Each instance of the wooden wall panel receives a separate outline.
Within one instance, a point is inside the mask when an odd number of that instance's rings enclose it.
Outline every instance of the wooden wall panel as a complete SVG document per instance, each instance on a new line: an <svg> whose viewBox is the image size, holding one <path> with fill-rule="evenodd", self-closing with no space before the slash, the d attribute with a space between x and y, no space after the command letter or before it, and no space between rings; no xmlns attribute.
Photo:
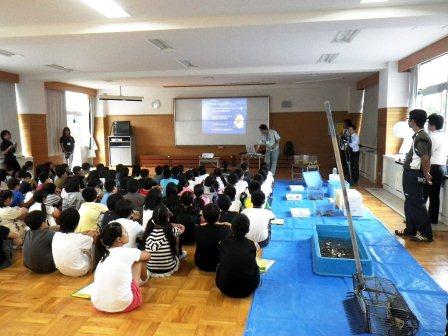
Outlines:
<svg viewBox="0 0 448 336"><path fill-rule="evenodd" d="M419 64L439 56L448 53L448 35L440 40L402 59L398 63L398 67L400 72L409 71L413 67Z"/></svg>
<svg viewBox="0 0 448 336"><path fill-rule="evenodd" d="M105 129L108 136L113 121L130 120L136 141L136 149L137 155L147 154L164 156L168 155L185 156L197 155L202 152L214 152L217 156L236 155L245 150L244 146L225 146L221 148L214 146L198 146L178 147L174 146L173 115L111 115L106 117ZM286 141L293 141L297 154L318 154L323 173L327 174L335 164L331 148L331 144L327 128L327 122L325 112L304 112L270 113L270 126L279 132L282 138L280 145L281 152ZM351 118L358 127L362 114L349 114L345 112L334 112L335 122L341 122L347 118Z"/></svg>
<svg viewBox="0 0 448 336"><path fill-rule="evenodd" d="M379 72L377 72L373 74L358 81L357 81L356 85L356 89L358 90L362 90L367 88L367 87L375 85L379 83Z"/></svg>
<svg viewBox="0 0 448 336"><path fill-rule="evenodd" d="M405 120L407 116L407 107L398 107L396 108L380 108L378 111L378 122L377 129L378 127L377 140L377 179L376 183L378 187L382 187L383 159L383 155L388 154L397 154L402 143L402 139L396 138L393 134L393 126L399 121Z"/></svg>
<svg viewBox="0 0 448 336"><path fill-rule="evenodd" d="M48 161L48 148L47 144L46 121L46 114L19 114L19 126L23 141L22 145L24 153L31 155L33 158L35 165Z"/></svg>
<svg viewBox="0 0 448 336"><path fill-rule="evenodd" d="M68 91L86 94L91 97L96 97L98 91L95 89L74 85L66 83L58 82L44 82L44 86L46 90L47 89L62 91Z"/></svg>
<svg viewBox="0 0 448 336"><path fill-rule="evenodd" d="M11 72L0 71L0 81L12 83L19 83L20 79L18 74L10 73Z"/></svg>

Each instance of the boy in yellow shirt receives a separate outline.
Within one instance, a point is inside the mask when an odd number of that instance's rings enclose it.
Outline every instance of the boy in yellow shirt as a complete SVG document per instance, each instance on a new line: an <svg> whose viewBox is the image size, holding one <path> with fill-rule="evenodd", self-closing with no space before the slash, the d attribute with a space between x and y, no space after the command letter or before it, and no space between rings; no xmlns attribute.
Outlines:
<svg viewBox="0 0 448 336"><path fill-rule="evenodd" d="M97 195L97 191L93 187L88 187L83 190L82 195L85 201L81 206L79 210L80 220L76 232L82 232L94 230L98 230L98 226L101 222L102 216L108 209L107 206L100 203L96 203Z"/></svg>

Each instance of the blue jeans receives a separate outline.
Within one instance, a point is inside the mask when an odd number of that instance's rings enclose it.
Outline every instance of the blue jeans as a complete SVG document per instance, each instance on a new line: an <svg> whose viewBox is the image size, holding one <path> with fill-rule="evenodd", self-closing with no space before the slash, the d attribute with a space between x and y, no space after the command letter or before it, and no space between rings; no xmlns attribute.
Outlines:
<svg viewBox="0 0 448 336"><path fill-rule="evenodd" d="M273 175L275 175L279 153L279 149L277 147L277 149L266 151L265 157L265 161Z"/></svg>

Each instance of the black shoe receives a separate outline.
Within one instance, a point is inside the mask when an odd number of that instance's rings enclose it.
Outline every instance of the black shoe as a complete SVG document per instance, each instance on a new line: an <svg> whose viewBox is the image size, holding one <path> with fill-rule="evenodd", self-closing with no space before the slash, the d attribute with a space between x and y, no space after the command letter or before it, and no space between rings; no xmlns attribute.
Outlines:
<svg viewBox="0 0 448 336"><path fill-rule="evenodd" d="M404 230L395 230L395 235L403 237L413 237L415 236L411 234L406 231L406 229L402 229Z"/></svg>
<svg viewBox="0 0 448 336"><path fill-rule="evenodd" d="M416 235L412 237L411 238L412 241L419 242L423 242L428 243L433 241L433 239L432 238L428 238L423 236L419 234Z"/></svg>

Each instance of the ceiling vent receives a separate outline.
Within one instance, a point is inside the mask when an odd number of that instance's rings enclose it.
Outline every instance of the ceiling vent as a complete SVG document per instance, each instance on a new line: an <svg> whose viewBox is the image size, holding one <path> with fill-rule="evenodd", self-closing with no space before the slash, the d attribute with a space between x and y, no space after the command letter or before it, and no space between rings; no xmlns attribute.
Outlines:
<svg viewBox="0 0 448 336"><path fill-rule="evenodd" d="M282 101L281 104L281 108L287 109L285 108L291 108L293 104L292 105L292 101L288 100L284 100L286 101Z"/></svg>
<svg viewBox="0 0 448 336"><path fill-rule="evenodd" d="M177 59L179 60L175 60L184 67L188 69L195 68L197 68L197 66L192 64L190 61L183 59Z"/></svg>
<svg viewBox="0 0 448 336"><path fill-rule="evenodd" d="M54 64L50 64L48 65L44 65L47 67L58 70L68 72L73 72L74 70L75 69L65 67L60 65Z"/></svg>
<svg viewBox="0 0 448 336"><path fill-rule="evenodd" d="M326 54L322 54L319 58L317 62L318 63L326 63L330 64L331 63L338 57L339 53L330 53Z"/></svg>
<svg viewBox="0 0 448 336"><path fill-rule="evenodd" d="M22 55L12 52L6 50L0 49L0 55L8 57L18 56L22 56Z"/></svg>
<svg viewBox="0 0 448 336"><path fill-rule="evenodd" d="M164 41L160 39L148 39L148 42L156 48L162 51L170 51L174 49Z"/></svg>
<svg viewBox="0 0 448 336"><path fill-rule="evenodd" d="M338 31L334 38L333 37L332 43L349 43L359 34L360 30L355 30L357 29L353 30Z"/></svg>
<svg viewBox="0 0 448 336"><path fill-rule="evenodd" d="M120 93L119 95L113 95L103 94L98 96L99 100L104 101L126 101L141 102L143 101L143 97L139 96L126 96L122 95L122 90L121 86L119 87Z"/></svg>

